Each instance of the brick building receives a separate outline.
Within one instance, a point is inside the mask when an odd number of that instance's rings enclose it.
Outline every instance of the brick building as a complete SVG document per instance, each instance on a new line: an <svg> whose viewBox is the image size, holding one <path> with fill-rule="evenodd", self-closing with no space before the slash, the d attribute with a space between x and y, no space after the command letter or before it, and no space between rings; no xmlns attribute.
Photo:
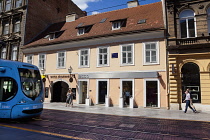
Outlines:
<svg viewBox="0 0 210 140"><path fill-rule="evenodd" d="M170 109L183 109L184 105L182 97L186 88L190 88L193 101L195 105L198 110L209 110L210 106L210 70L210 42L209 44L210 36L210 0L166 0L167 19L168 31L168 39L167 48L168 52L169 78Z"/></svg>
<svg viewBox="0 0 210 140"><path fill-rule="evenodd" d="M59 21L63 21L67 14L75 12L80 16L84 16L86 14L78 8L71 0L2 0L0 3L0 38L1 42L0 51L0 58L4 59L8 59L17 61L22 61L21 46L30 42L43 30L53 23Z"/></svg>
<svg viewBox="0 0 210 140"><path fill-rule="evenodd" d="M46 77L45 88L46 92L45 97L45 102L64 102L68 88L72 88L75 94L74 101L80 104L94 105L101 104L108 106L131 107L141 107L164 108L168 107L166 54L165 31L162 6L162 2L145 5L138 5L138 1L132 1L128 3L128 8L82 17L77 19L77 14L68 15L65 21L56 23L50 26L38 36L36 40L23 47L24 57L24 62L28 62L37 65L40 69L44 69Z"/></svg>

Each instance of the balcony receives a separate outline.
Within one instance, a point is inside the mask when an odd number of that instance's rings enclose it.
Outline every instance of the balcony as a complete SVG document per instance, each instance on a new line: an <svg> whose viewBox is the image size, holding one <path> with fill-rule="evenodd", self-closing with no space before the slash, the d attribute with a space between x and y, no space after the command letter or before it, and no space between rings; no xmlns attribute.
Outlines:
<svg viewBox="0 0 210 140"><path fill-rule="evenodd" d="M168 50L173 49L171 50L178 49L186 49L191 48L191 49L195 48L199 48L202 47L202 48L206 46L210 47L209 45L210 43L210 36L203 36L201 37L189 38L175 39L177 38L168 39L168 45L167 49L170 49Z"/></svg>

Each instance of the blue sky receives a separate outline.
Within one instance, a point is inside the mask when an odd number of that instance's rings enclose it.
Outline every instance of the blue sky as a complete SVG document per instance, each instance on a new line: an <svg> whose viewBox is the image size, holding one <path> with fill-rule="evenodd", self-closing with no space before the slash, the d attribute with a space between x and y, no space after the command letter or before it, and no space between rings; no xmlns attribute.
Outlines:
<svg viewBox="0 0 210 140"><path fill-rule="evenodd" d="M125 8L127 7L127 2L132 0L71 0L76 4L84 11L88 12L88 15L91 15L95 13L99 13L115 10ZM139 0L140 5L144 5L147 4L162 1L160 0ZM113 8L110 8L111 7ZM101 10L102 9L104 10Z"/></svg>

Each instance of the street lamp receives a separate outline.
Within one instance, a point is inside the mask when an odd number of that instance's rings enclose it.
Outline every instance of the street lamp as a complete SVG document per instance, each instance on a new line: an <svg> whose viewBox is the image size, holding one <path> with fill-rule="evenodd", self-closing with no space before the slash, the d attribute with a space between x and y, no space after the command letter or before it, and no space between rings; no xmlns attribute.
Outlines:
<svg viewBox="0 0 210 140"><path fill-rule="evenodd" d="M75 78L75 74L71 74L73 70L73 68L71 66L68 68L68 71L70 75L69 82L71 82L71 83L73 82L73 78ZM72 77L73 77L73 78Z"/></svg>

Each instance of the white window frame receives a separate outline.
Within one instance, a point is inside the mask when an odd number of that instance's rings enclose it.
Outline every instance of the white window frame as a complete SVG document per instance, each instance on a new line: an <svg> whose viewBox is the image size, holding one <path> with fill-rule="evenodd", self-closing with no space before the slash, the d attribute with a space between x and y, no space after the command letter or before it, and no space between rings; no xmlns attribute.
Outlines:
<svg viewBox="0 0 210 140"><path fill-rule="evenodd" d="M5 11L7 11L11 10L11 8L12 4L11 6L12 1L10 0L6 0Z"/></svg>
<svg viewBox="0 0 210 140"><path fill-rule="evenodd" d="M133 79L120 79L120 98L123 98L123 81L131 81L132 83L132 98L135 99L135 80Z"/></svg>
<svg viewBox="0 0 210 140"><path fill-rule="evenodd" d="M3 47L1 51L1 59L6 59L6 55L7 51L6 47Z"/></svg>
<svg viewBox="0 0 210 140"><path fill-rule="evenodd" d="M125 66L134 65L134 60L135 56L134 52L136 52L134 50L135 46L134 48L134 43L130 44L124 44L120 45L121 59L120 58L121 63L120 61L121 65L121 66ZM127 50L126 53L126 63L123 63L123 56L124 50L123 52L123 47L125 47L126 46L131 46L131 49L130 54L131 52L132 58L131 57L132 62L130 63L128 63L128 53L129 53Z"/></svg>
<svg viewBox="0 0 210 140"><path fill-rule="evenodd" d="M18 47L15 43L15 45L12 45L11 56L11 60L16 61L17 61L18 55Z"/></svg>
<svg viewBox="0 0 210 140"><path fill-rule="evenodd" d="M210 6L207 11L207 21L208 23L207 22L208 26L208 35L210 35Z"/></svg>
<svg viewBox="0 0 210 140"><path fill-rule="evenodd" d="M155 65L159 64L159 58L160 60L159 51L159 42L158 41L156 42L143 42L143 65ZM156 44L156 50L155 48L156 52L156 62L153 62L149 61L151 62L146 62L146 44ZM150 54L150 61L151 59L151 53ZM149 51L151 52L151 50Z"/></svg>
<svg viewBox="0 0 210 140"><path fill-rule="evenodd" d="M46 69L46 54L42 53L38 54L38 66L40 70L45 69ZM43 55L44 55L44 61L43 66L40 66L40 56Z"/></svg>
<svg viewBox="0 0 210 140"><path fill-rule="evenodd" d="M57 54L57 67L58 69L65 68L66 68L66 51L58 51ZM59 66L59 60L60 60L63 59L64 63L63 61L63 66ZM59 57L60 52L61 53L64 53L64 56L63 57Z"/></svg>
<svg viewBox="0 0 210 140"><path fill-rule="evenodd" d="M97 67L102 67L109 66L109 53L110 55L109 50L109 46L101 46L97 48ZM107 64L104 64L104 57L105 53L100 53L100 49L105 49L106 47L107 51L107 54L106 52L107 58ZM100 64L100 56L101 54L103 58L102 57L103 64Z"/></svg>
<svg viewBox="0 0 210 140"><path fill-rule="evenodd" d="M78 33L76 34L81 35L85 34L85 28L78 28Z"/></svg>
<svg viewBox="0 0 210 140"><path fill-rule="evenodd" d="M186 38L194 38L189 36L190 35L189 30L188 23L189 19L193 19L194 21L194 26L195 36L193 37L197 37L197 33L196 24L195 12L193 10L187 9L185 10L184 10L180 13L179 17L180 31L180 37L183 38L182 36L181 27L180 21L183 20L185 20L186 24L187 36ZM193 18L192 16L180 17L183 12L185 12L186 11L192 11L194 14Z"/></svg>
<svg viewBox="0 0 210 140"><path fill-rule="evenodd" d="M89 67L90 61L89 63L90 59L90 48L86 49L80 49L79 52L79 67L82 68ZM88 54L83 56L83 57L85 56L89 57L87 59L87 65L81 65L81 56L82 58L81 52L84 51L88 51ZM86 60L83 60L83 64L84 62Z"/></svg>
<svg viewBox="0 0 210 140"><path fill-rule="evenodd" d="M33 64L33 55L31 54L32 55L27 55L26 58L27 63Z"/></svg>
<svg viewBox="0 0 210 140"><path fill-rule="evenodd" d="M116 21L112 22L112 30L119 30L121 27L121 21Z"/></svg>
<svg viewBox="0 0 210 140"><path fill-rule="evenodd" d="M157 92L158 96L158 108L160 108L160 83L159 79L144 79L144 89L143 87L144 91L144 99L143 97L144 101L144 107L148 107L146 105L146 85L147 87L146 82L149 81L157 81L157 84L158 88L157 86L158 90L157 88L158 94Z"/></svg>

